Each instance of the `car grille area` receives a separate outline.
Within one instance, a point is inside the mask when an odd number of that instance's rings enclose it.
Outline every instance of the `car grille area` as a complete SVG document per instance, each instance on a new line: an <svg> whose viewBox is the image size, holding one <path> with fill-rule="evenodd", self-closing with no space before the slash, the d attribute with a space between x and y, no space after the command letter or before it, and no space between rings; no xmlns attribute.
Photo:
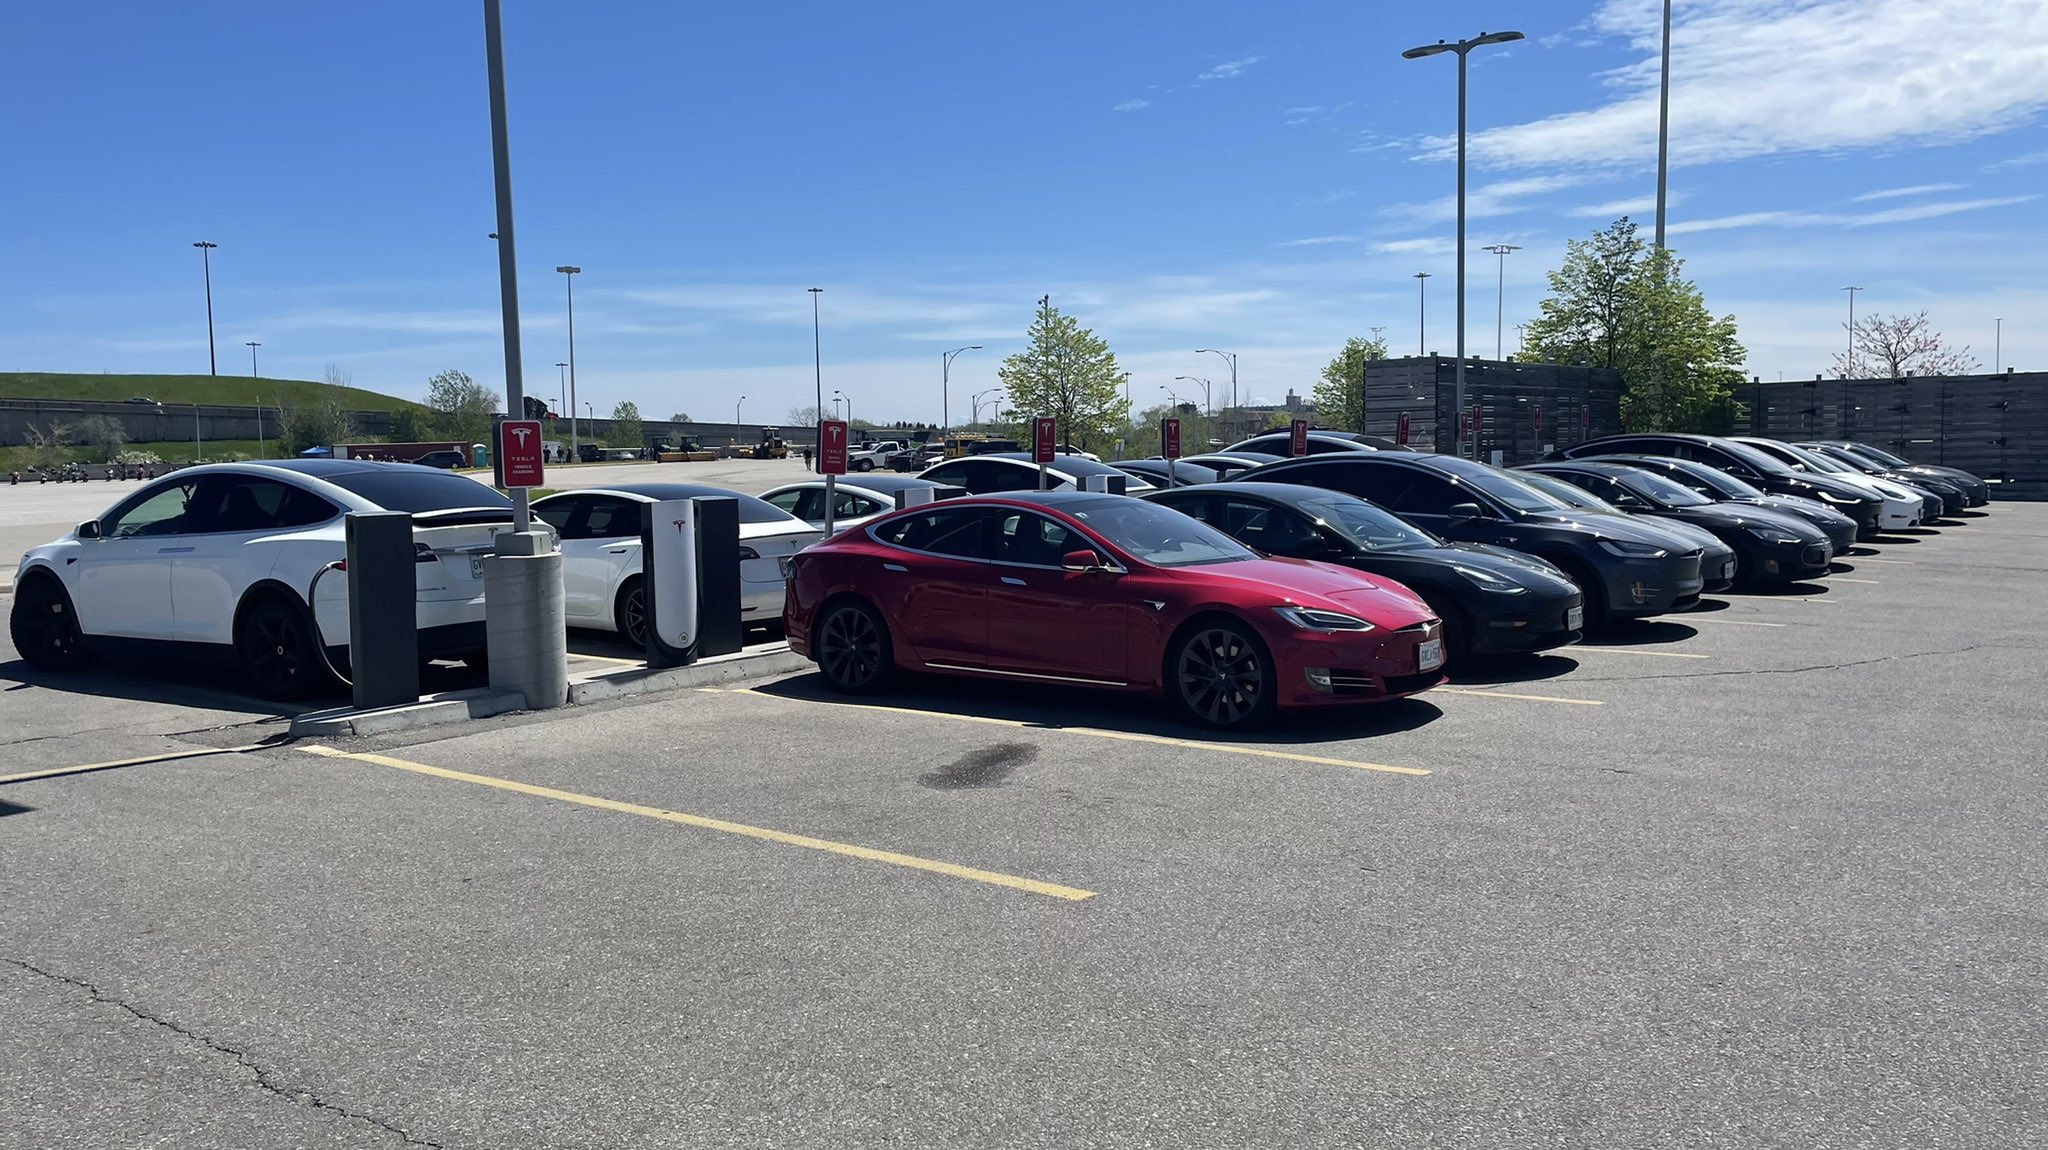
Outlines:
<svg viewBox="0 0 2048 1150"><path fill-rule="evenodd" d="M1330 672L1332 693L1339 696L1356 697L1375 697L1404 694L1425 689L1437 683L1442 678L1440 670L1407 675L1379 676L1360 670L1334 669Z"/></svg>

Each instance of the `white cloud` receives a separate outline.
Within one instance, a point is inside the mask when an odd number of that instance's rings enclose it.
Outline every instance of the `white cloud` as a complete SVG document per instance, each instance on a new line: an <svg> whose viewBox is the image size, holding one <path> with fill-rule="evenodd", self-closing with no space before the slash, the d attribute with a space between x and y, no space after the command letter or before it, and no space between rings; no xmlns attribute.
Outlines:
<svg viewBox="0 0 2048 1150"><path fill-rule="evenodd" d="M1612 220L1622 216L1647 217L1655 212L1656 200L1653 194L1566 209L1562 214L1570 217ZM1676 205L1684 198L1681 193L1667 192L1667 208Z"/></svg>
<svg viewBox="0 0 2048 1150"><path fill-rule="evenodd" d="M1854 197L1851 202L1861 203L1896 198L1906 198L1941 192L1961 190L1964 185L1953 183L1932 183L1871 191Z"/></svg>
<svg viewBox="0 0 2048 1150"><path fill-rule="evenodd" d="M1294 247L1317 246L1359 242L1360 237L1347 234L1332 234L1285 241L1277 245L1281 247Z"/></svg>
<svg viewBox="0 0 2048 1150"><path fill-rule="evenodd" d="M1907 144L1951 143L2016 127L2048 107L2048 5L2010 0L1722 0L1680 5L1674 19L1671 94L1671 156L1675 166L1789 153L1834 152ZM1659 5L1653 0L1607 0L1593 21L1601 32L1627 37L1644 58L1605 77L1618 94L1601 107L1478 132L1468 142L1476 162L1506 166L1652 163L1656 151ZM1958 30L1997 28L1997 46L1970 47ZM1437 159L1451 154L1455 138L1430 137L1426 152Z"/></svg>
<svg viewBox="0 0 2048 1150"><path fill-rule="evenodd" d="M1130 112L1140 110L1151 106L1149 101L1141 98L1134 98L1113 106L1112 110L1118 112Z"/></svg>
<svg viewBox="0 0 2048 1150"><path fill-rule="evenodd" d="M1986 165L1984 171L1991 172L2009 170L2017 168L2048 163L2048 150L2012 156Z"/></svg>
<svg viewBox="0 0 2048 1150"><path fill-rule="evenodd" d="M1468 190L1465 214L1472 219L1501 216L1527 210L1529 206L1521 201L1586 183L1587 176L1555 174L1498 181ZM1385 214L1418 222L1438 222L1455 220L1457 208L1456 196L1452 195L1424 202L1395 204L1384 210Z"/></svg>
<svg viewBox="0 0 2048 1150"><path fill-rule="evenodd" d="M1205 81L1236 78L1250 67L1262 61L1264 56L1254 55L1216 64L1197 75L1197 81Z"/></svg>
<svg viewBox="0 0 2048 1150"><path fill-rule="evenodd" d="M1455 243L1452 239L1441 237L1420 237L1375 243L1369 249L1373 254L1386 255L1427 255L1432 256L1449 255L1455 253Z"/></svg>
<svg viewBox="0 0 2048 1150"><path fill-rule="evenodd" d="M1943 201L1864 213L1825 213L1785 210L1760 211L1707 219L1685 220L1670 224L1666 232L1675 235L1763 226L1786 227L1844 227L1855 228L1916 221L2026 202L2036 199L2034 194L1962 201Z"/></svg>

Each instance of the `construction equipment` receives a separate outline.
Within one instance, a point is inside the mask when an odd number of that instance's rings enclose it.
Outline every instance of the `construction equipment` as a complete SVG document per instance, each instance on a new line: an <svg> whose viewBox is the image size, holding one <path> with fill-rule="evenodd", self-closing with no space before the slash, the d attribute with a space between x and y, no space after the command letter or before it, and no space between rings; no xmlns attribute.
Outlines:
<svg viewBox="0 0 2048 1150"><path fill-rule="evenodd" d="M789 454L788 444L780 433L779 428L763 426L760 430L760 442L750 445L733 444L732 455L737 458L772 459L787 459Z"/></svg>

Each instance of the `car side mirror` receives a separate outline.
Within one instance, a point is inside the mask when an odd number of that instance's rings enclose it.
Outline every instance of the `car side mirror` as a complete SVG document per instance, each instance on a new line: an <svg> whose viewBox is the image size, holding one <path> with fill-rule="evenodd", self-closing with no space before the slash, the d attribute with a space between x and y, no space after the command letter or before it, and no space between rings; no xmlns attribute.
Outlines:
<svg viewBox="0 0 2048 1150"><path fill-rule="evenodd" d="M102 538L98 520L89 520L79 524L75 533L77 538L81 540Z"/></svg>
<svg viewBox="0 0 2048 1150"><path fill-rule="evenodd" d="M1068 572L1083 573L1110 570L1100 560L1099 556L1092 550L1076 550L1065 553L1062 558L1062 568Z"/></svg>
<svg viewBox="0 0 2048 1150"><path fill-rule="evenodd" d="M1467 502L1453 505L1448 509L1448 514L1453 521L1475 519L1481 517L1482 511L1479 505L1475 503Z"/></svg>

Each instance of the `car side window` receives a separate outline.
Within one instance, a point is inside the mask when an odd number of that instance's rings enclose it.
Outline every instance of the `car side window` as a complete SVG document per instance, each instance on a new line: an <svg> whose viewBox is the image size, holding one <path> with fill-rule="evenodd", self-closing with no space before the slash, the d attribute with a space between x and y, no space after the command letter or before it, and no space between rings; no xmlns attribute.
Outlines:
<svg viewBox="0 0 2048 1150"><path fill-rule="evenodd" d="M1038 479L1035 467L1026 467L1004 462L984 461L977 465L985 470L980 480L982 486L974 490L977 494L1032 490L1037 489Z"/></svg>
<svg viewBox="0 0 2048 1150"><path fill-rule="evenodd" d="M796 489L775 494L766 498L766 502L799 518L806 518L797 509L804 497L811 489Z"/></svg>
<svg viewBox="0 0 2048 1150"><path fill-rule="evenodd" d="M549 501L532 509L532 514L553 528L561 539L582 538L570 530L571 524L576 520L586 500L578 498Z"/></svg>
<svg viewBox="0 0 2048 1150"><path fill-rule="evenodd" d="M885 543L909 550L922 551L955 558L978 559L990 558L984 528L988 516L979 508L935 508L890 519L875 530L874 537Z"/></svg>
<svg viewBox="0 0 2048 1150"><path fill-rule="evenodd" d="M1321 536L1314 524L1293 511L1247 500L1227 498L1222 501L1222 530L1246 545L1271 554L1297 557L1326 550L1320 545Z"/></svg>
<svg viewBox="0 0 2048 1150"><path fill-rule="evenodd" d="M835 501L835 519L847 519L875 513L876 506L872 501L848 492L839 492Z"/></svg>
<svg viewBox="0 0 2048 1150"><path fill-rule="evenodd" d="M597 539L620 538L639 538L642 533L642 505L636 502L613 498L597 497L588 500L588 511L582 529L582 537Z"/></svg>
<svg viewBox="0 0 2048 1150"><path fill-rule="evenodd" d="M1190 494L1174 496L1153 500L1158 503L1215 527L1226 530L1216 517L1216 508L1217 500L1208 495Z"/></svg>
<svg viewBox="0 0 2048 1150"><path fill-rule="evenodd" d="M333 517L338 509L318 496L280 482L251 476L217 475L203 479L189 507L181 533L242 533L278 530L321 522Z"/></svg>
<svg viewBox="0 0 2048 1150"><path fill-rule="evenodd" d="M1027 512L999 514L995 556L997 562L1057 568L1068 551L1081 549L1096 550L1091 542L1063 525L1043 516Z"/></svg>
<svg viewBox="0 0 2048 1150"><path fill-rule="evenodd" d="M1433 475L1417 473L1406 477L1408 481L1388 508L1398 514L1448 516L1453 506L1463 503L1479 502L1471 492Z"/></svg>
<svg viewBox="0 0 2048 1150"><path fill-rule="evenodd" d="M187 513L200 483L196 480L172 484L146 495L115 512L103 523L102 536L111 539L182 534L189 531Z"/></svg>
<svg viewBox="0 0 2048 1150"><path fill-rule="evenodd" d="M940 484L964 488L971 493L978 493L970 484L969 463L962 461L955 461L944 464L925 472L923 477Z"/></svg>

